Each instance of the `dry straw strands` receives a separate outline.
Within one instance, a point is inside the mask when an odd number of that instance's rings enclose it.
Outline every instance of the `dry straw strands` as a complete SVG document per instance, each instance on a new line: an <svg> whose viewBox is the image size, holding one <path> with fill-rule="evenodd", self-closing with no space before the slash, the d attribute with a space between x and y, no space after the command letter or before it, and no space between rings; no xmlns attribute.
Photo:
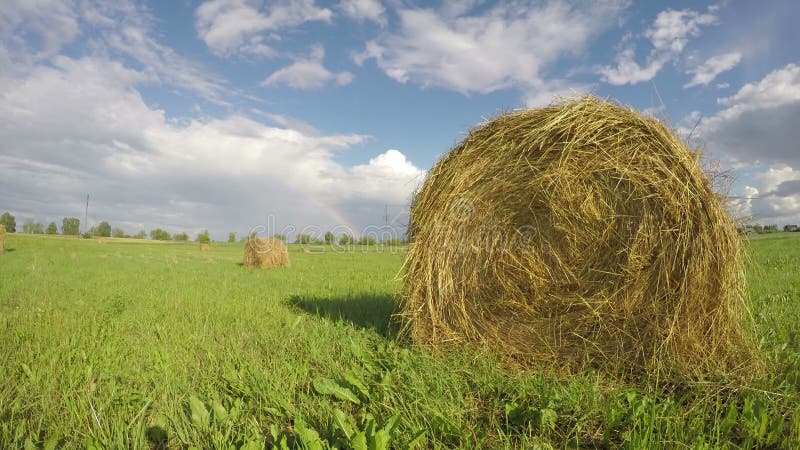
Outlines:
<svg viewBox="0 0 800 450"><path fill-rule="evenodd" d="M591 96L540 108L503 115L471 131L468 137L435 165L412 205L409 230L412 240L403 269L403 329L415 342L433 345L465 341L501 352L524 364L554 366L568 371L588 365L624 375L656 374L673 379L701 379L744 375L757 366L752 338L753 326L746 302L741 243L734 224L701 168L699 155L691 151L659 121Z"/></svg>
<svg viewBox="0 0 800 450"><path fill-rule="evenodd" d="M5 251L5 246L6 230L4 225L0 224L0 252L1 252Z"/></svg>
<svg viewBox="0 0 800 450"><path fill-rule="evenodd" d="M289 267L290 263L287 246L282 240L273 238L263 239L253 238L255 239L249 239L245 245L243 263L245 267L263 268L261 269L280 267Z"/></svg>
<svg viewBox="0 0 800 450"><path fill-rule="evenodd" d="M205 252L210 250L210 245L208 244L203 243L199 244L199 249L201 252Z"/></svg>

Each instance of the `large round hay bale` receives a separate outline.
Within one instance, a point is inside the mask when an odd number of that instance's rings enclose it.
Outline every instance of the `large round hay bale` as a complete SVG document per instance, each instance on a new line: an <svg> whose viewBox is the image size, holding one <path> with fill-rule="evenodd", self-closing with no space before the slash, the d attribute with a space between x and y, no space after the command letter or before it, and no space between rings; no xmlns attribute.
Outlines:
<svg viewBox="0 0 800 450"><path fill-rule="evenodd" d="M199 249L201 252L205 252L210 250L210 245L206 243L203 243L199 244Z"/></svg>
<svg viewBox="0 0 800 450"><path fill-rule="evenodd" d="M606 101L587 96L542 108L509 113L478 127L434 166L412 205L409 227L411 241L404 266L402 327L416 342L434 345L456 342L471 342L529 364L575 369L586 366L636 374L657 372L664 376L701 378L742 372L753 354L750 342L752 327L746 307L741 245L735 225L702 169L699 158L660 122Z"/></svg>
<svg viewBox="0 0 800 450"><path fill-rule="evenodd" d="M245 245L243 262L245 267L263 268L261 269L280 267L289 267L290 263L287 246L282 240L273 238L263 239L253 238L255 239L249 239Z"/></svg>
<svg viewBox="0 0 800 450"><path fill-rule="evenodd" d="M6 230L4 225L0 223L0 252L1 252L5 251L5 244Z"/></svg>

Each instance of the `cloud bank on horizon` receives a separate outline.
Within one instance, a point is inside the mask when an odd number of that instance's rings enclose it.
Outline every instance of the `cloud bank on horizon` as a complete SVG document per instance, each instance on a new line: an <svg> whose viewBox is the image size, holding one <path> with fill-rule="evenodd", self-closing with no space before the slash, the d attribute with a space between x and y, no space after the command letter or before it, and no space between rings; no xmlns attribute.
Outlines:
<svg viewBox="0 0 800 450"><path fill-rule="evenodd" d="M698 5L636 4L626 0L483 1L424 3L365 0L207 0L189 4L96 0L43 0L34 5L23 0L9 0L0 11L0 211L11 210L19 220L58 221L65 216L81 217L86 193L93 195L89 222L108 221L130 233L160 227L173 232L209 229L216 240L276 220L275 227L355 228L384 224L387 204L391 207L392 225L402 229L404 209L428 168L472 126L502 110L548 104L557 96L593 92L665 118L737 177L733 194L742 197L736 212L764 223L800 223L800 56L794 46L799 9L790 1L776 1L757 7L742 0Z"/></svg>

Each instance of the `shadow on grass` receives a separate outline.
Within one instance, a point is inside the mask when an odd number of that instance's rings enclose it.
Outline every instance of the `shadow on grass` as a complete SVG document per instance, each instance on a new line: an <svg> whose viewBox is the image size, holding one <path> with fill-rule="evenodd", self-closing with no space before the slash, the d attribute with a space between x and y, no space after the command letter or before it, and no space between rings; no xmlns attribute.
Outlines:
<svg viewBox="0 0 800 450"><path fill-rule="evenodd" d="M350 296L333 298L310 296L292 296L289 300L290 304L309 313L336 321L341 320L350 322L358 328L373 329L384 337L393 338L397 335L397 323L392 317L397 311L397 306L391 295L363 294L354 294Z"/></svg>
<svg viewBox="0 0 800 450"><path fill-rule="evenodd" d="M156 450L168 449L168 438L167 431L163 428L159 426L152 426L147 428L145 435L148 441L150 448Z"/></svg>

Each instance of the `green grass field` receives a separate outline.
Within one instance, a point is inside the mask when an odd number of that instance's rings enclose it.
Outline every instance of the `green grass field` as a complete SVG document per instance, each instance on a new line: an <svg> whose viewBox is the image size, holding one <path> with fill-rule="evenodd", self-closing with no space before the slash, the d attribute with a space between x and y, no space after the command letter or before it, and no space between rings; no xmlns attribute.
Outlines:
<svg viewBox="0 0 800 450"><path fill-rule="evenodd" d="M769 363L768 375L751 385L730 387L710 384L667 386L655 380L633 386L593 372L560 380L550 374L507 369L493 356L463 349L439 355L397 341L390 317L394 310L395 277L404 257L399 252L302 253L291 247L292 268L263 271L241 268L241 244L215 244L210 252L199 252L195 245L116 240L103 244L93 240L11 234L6 241L10 250L0 257L0 448L373 448L564 448L710 448L800 448L800 233L752 239L748 275L761 344Z"/></svg>

